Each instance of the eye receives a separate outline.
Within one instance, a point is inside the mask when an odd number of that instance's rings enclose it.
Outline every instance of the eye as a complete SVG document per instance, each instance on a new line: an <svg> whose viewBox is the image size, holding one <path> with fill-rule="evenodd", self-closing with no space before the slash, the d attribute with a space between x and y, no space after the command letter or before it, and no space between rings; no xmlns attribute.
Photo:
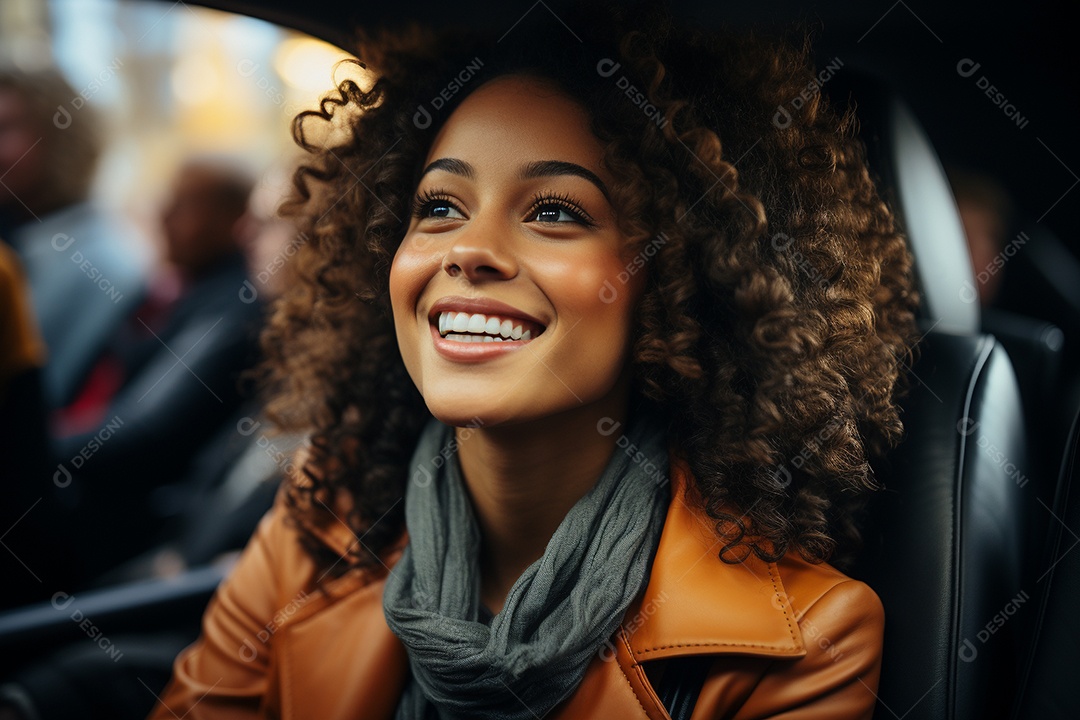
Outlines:
<svg viewBox="0 0 1080 720"><path fill-rule="evenodd" d="M446 194L441 191L427 191L417 195L413 204L413 213L416 218L421 219L433 218L442 219L465 219L463 213Z"/></svg>
<svg viewBox="0 0 1080 720"><path fill-rule="evenodd" d="M526 220L532 222L539 222L547 224L558 224L571 222L590 227L595 224L589 214L581 208L579 203L572 198L565 196L538 194L535 198Z"/></svg>
<svg viewBox="0 0 1080 720"><path fill-rule="evenodd" d="M550 222L554 223L571 221L578 222L579 218L567 210L556 205L549 205L545 206L541 206L534 214L535 219L540 222Z"/></svg>

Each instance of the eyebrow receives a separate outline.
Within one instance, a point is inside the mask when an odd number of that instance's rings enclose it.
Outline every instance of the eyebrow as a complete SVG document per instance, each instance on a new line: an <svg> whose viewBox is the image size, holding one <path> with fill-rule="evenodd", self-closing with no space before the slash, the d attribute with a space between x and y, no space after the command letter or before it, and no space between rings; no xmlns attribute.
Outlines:
<svg viewBox="0 0 1080 720"><path fill-rule="evenodd" d="M430 163L422 172L421 177L434 170L442 170L472 179L476 176L473 167L466 162L452 158L440 158Z"/></svg>
<svg viewBox="0 0 1080 720"><path fill-rule="evenodd" d="M607 199L609 197L607 188L603 181L593 172L577 164L564 161L549 160L532 162L526 165L521 174L521 179L529 179L565 175L570 175L582 178L594 184Z"/></svg>
<svg viewBox="0 0 1080 720"><path fill-rule="evenodd" d="M608 190L604 182L594 173L586 168L572 162L553 160L529 162L522 170L520 178L524 180L537 178L567 175L579 177L592 183L598 188L605 198L609 198ZM455 158L440 158L430 163L422 172L421 177L434 170L441 170L471 179L475 179L475 170L469 163Z"/></svg>

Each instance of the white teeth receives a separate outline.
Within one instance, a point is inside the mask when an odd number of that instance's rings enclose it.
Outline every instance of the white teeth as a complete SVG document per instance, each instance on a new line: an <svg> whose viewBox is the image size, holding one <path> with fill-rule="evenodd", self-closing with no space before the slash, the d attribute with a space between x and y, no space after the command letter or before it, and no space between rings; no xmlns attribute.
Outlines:
<svg viewBox="0 0 1080 720"><path fill-rule="evenodd" d="M525 330L523 324L515 325L513 321L495 316L448 311L439 313L437 320L437 327L441 336L461 342L482 342L518 340L529 341L532 337L531 330Z"/></svg>
<svg viewBox="0 0 1080 720"><path fill-rule="evenodd" d="M474 335L450 333L446 337L446 339L458 342L470 343L487 342L504 342L503 339L485 335Z"/></svg>
<svg viewBox="0 0 1080 720"><path fill-rule="evenodd" d="M470 318L468 323L467 330L472 333L481 333L485 332L486 320L485 316L481 314L473 314Z"/></svg>

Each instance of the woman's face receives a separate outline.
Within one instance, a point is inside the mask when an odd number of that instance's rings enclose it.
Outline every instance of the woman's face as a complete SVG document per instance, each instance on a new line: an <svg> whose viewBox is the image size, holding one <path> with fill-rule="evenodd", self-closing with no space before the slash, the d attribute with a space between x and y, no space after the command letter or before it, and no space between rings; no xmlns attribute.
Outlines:
<svg viewBox="0 0 1080 720"><path fill-rule="evenodd" d="M619 378L627 363L635 305L644 284L639 272L626 281L627 249L605 191L613 181L601 164L603 147L589 129L589 117L583 107L542 80L521 76L504 76L477 88L449 117L432 144L417 191L416 211L391 266L390 287L397 338L405 365L433 415L450 425L517 423L602 403L627 390Z"/></svg>

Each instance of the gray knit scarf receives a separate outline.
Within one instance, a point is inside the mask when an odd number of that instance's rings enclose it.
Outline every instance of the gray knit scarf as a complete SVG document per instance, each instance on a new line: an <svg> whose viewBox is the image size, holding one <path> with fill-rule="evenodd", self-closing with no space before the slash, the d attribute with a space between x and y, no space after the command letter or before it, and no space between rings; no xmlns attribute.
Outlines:
<svg viewBox="0 0 1080 720"><path fill-rule="evenodd" d="M413 457L404 507L409 543L386 581L383 609L389 626L407 648L412 674L396 712L396 720L487 718L495 720L530 720L543 716L575 691L593 657L618 627L628 606L646 585L668 506L668 460L664 430L645 413L637 413L594 487L571 508L551 538L542 557L527 568L511 588L502 609L487 626L479 620L479 562L480 534L460 472L454 429L433 419L424 429Z"/></svg>

